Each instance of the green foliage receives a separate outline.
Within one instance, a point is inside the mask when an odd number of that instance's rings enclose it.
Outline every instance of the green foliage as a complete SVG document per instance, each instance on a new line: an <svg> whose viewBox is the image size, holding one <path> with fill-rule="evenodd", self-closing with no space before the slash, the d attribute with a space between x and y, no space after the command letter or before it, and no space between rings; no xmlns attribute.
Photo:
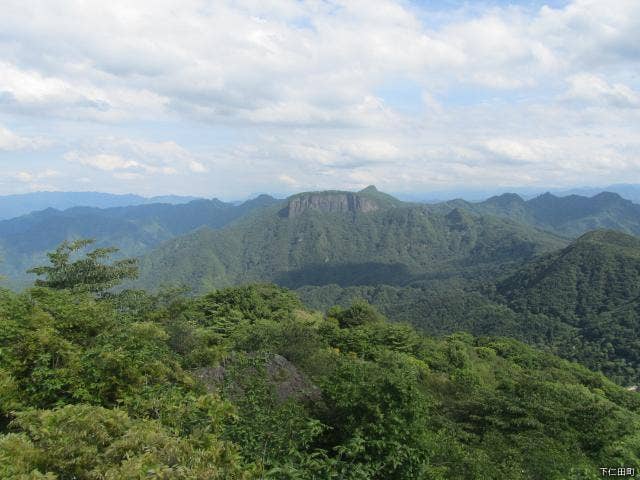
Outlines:
<svg viewBox="0 0 640 480"><path fill-rule="evenodd" d="M160 478L185 479L236 479L249 478L249 474L241 470L239 454L232 446L212 436L198 438L177 436L156 421L131 419L125 412L83 405L75 406L70 405L54 410L34 410L18 413L12 424L15 433L0 437L0 475L5 479L32 478L86 479Z"/></svg>
<svg viewBox="0 0 640 480"><path fill-rule="evenodd" d="M304 307L296 295L284 289L271 284L254 284L240 287L223 289L203 296L196 304L196 308L208 318L213 319L227 318L236 319L241 318L255 321L260 319L267 320L283 319L290 316L296 310L302 310Z"/></svg>
<svg viewBox="0 0 640 480"><path fill-rule="evenodd" d="M640 398L599 375L511 340L458 334L442 339L427 338L407 324L391 324L362 300L324 316L305 310L291 292L270 285L249 285L189 299L172 290L153 295L131 291L101 300L80 291L37 288L22 294L0 291L0 475L4 478L143 478L404 479L593 478L601 464L635 464L640 446Z"/></svg>
<svg viewBox="0 0 640 480"><path fill-rule="evenodd" d="M102 293L119 284L124 280L136 278L138 273L137 261L133 259L118 260L109 265L102 262L118 250L115 248L98 248L91 251L83 258L72 261L72 255L95 242L87 238L70 242L64 241L55 251L47 254L51 265L34 267L27 272L46 277L36 280L36 285L56 289L72 289L78 291L86 291L96 293Z"/></svg>
<svg viewBox="0 0 640 480"><path fill-rule="evenodd" d="M334 445L338 461L336 468L340 478L379 478L384 479L419 478L437 478L445 469L432 466L445 461L446 453L438 444L437 436L429 427L429 400L419 389L419 370L402 358L396 358L392 355L385 355L376 362L340 356L332 373L322 382L326 405L322 414L324 420L332 426L322 440L325 445Z"/></svg>
<svg viewBox="0 0 640 480"><path fill-rule="evenodd" d="M352 327L369 323L378 322L382 320L382 316L368 303L361 299L355 299L349 308L343 309L337 306L328 311L327 315L332 318L336 319L342 328Z"/></svg>

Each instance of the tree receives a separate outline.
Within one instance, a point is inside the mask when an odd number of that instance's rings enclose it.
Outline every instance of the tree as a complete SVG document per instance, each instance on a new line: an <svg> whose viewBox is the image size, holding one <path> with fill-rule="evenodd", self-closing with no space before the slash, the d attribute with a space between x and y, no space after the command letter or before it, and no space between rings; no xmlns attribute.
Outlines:
<svg viewBox="0 0 640 480"><path fill-rule="evenodd" d="M94 239L80 239L72 242L65 241L52 252L48 253L50 265L32 268L27 272L46 277L35 281L35 285L57 289L67 289L102 294L111 288L119 284L124 280L136 278L138 274L137 259L124 259L115 261L109 264L103 262L119 250L113 247L95 249L88 253L82 258L73 261L72 255L94 243Z"/></svg>
<svg viewBox="0 0 640 480"><path fill-rule="evenodd" d="M365 324L381 322L385 319L377 310L366 301L362 299L355 299L347 309L343 309L339 307L334 307L327 312L327 315L338 320L340 327L345 328L352 327Z"/></svg>

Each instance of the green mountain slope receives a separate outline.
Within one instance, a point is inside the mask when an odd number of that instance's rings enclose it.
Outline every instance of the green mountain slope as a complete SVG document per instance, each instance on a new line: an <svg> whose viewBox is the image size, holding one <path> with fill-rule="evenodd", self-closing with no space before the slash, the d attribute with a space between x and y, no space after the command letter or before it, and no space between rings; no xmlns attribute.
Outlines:
<svg viewBox="0 0 640 480"><path fill-rule="evenodd" d="M498 283L497 289L516 310L524 310L556 316L572 324L578 324L585 316L613 310L640 296L640 239L619 232L609 231L594 231L584 235L563 250L545 256L531 263L515 274Z"/></svg>
<svg viewBox="0 0 640 480"><path fill-rule="evenodd" d="M216 231L205 229L174 239L145 256L142 265L141 285L154 288L162 284L184 283L200 291L216 287L255 281L272 281L285 286L320 285L335 283L343 286L384 284L399 285L430 281L462 274L470 278L490 275L510 264L517 263L562 246L564 241L550 234L506 220L488 216L479 217L457 209L444 214L434 212L427 206L403 203L370 188L358 193L344 192L316 192L293 196L285 203L246 217L237 223Z"/></svg>
<svg viewBox="0 0 640 480"><path fill-rule="evenodd" d="M497 292L518 315L545 315L551 323L560 323L573 330L574 334L549 338L549 343L556 352L567 358L579 361L593 369L599 370L622 383L638 383L640 379L640 239L619 232L609 231L595 231L584 235L563 250L543 256L497 284Z"/></svg>
<svg viewBox="0 0 640 480"><path fill-rule="evenodd" d="M8 220L0 221L0 271L11 279L15 286L29 282L24 271L45 259L45 252L52 250L64 240L83 238L95 238L100 246L118 245L122 256L139 256L162 242L200 227L219 228L253 211L278 203L278 201L265 195L237 206L216 200L198 200L179 205L155 204L104 209L85 207L77 207L62 211L49 209Z"/></svg>

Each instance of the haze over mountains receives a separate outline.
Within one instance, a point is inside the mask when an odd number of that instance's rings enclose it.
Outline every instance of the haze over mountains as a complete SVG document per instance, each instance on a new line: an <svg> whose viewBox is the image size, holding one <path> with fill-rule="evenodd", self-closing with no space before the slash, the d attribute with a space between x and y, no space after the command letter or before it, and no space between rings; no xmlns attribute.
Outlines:
<svg viewBox="0 0 640 480"><path fill-rule="evenodd" d="M62 210L78 206L84 206L102 208L120 207L158 203L181 204L202 198L192 196L166 195L147 197L134 194L117 194L97 192L40 191L36 192L10 195L0 195L0 220L12 218L40 210L51 208ZM475 203L482 202L491 197L497 197L507 192L516 193L524 199L531 199L545 193L539 189L499 189L495 188L480 191L463 189L425 193L404 194L398 196L409 201L424 203L436 203L445 202L455 199L460 199ZM640 185L630 184L617 184L604 187L579 187L567 190L549 190L556 196L562 197L572 195L591 197L604 192L616 193L627 200L640 204ZM280 199L286 195L275 195ZM229 202L239 204L245 201ZM257 194L252 197L257 197L262 194Z"/></svg>
<svg viewBox="0 0 640 480"><path fill-rule="evenodd" d="M480 214L487 214L512 219L525 224L531 225L569 237L574 237L590 230L602 228L609 228L633 234L639 234L640 205L623 198L619 194L608 192L601 192L591 197L587 197L574 194L562 197L547 193L526 201L516 194L502 194L478 203L472 203L459 200L443 203L442 208L459 207Z"/></svg>
<svg viewBox="0 0 640 480"><path fill-rule="evenodd" d="M45 253L53 249L64 240L80 238L95 238L99 246L117 245L122 256L138 256L164 241L204 226L218 228L244 215L253 209L270 205L277 201L266 195L238 205L214 200L194 200L188 203L172 205L161 203L101 209L93 207L75 207L62 211L51 208L8 220L0 221L0 254L3 272L19 286L30 280L25 274L27 269L46 258Z"/></svg>
<svg viewBox="0 0 640 480"><path fill-rule="evenodd" d="M197 200L175 205L161 203L104 208L78 207L62 210L50 208L0 222L0 250L5 274L17 285L27 280L23 272L45 258L44 254L64 240L84 237L97 239L99 245L117 245L123 256L145 256L152 248L161 247L143 260L142 282L148 285L180 281L198 289L258 279L276 281L289 286L336 283L344 286L369 283L408 284L435 275L440 277L464 269L467 276L502 268L509 261L521 261L541 252L560 247L570 239L593 229L608 228L632 234L640 233L640 206L611 193L600 193L592 197L543 195L527 201L514 194L505 194L476 203L457 200L430 205L403 202L370 187L360 192L320 192L295 195L283 201L264 195L240 204L225 203L218 200ZM87 194L83 197L44 194L40 201L63 201L124 202L130 197ZM194 254L216 260L197 262L197 274L183 263L194 261ZM151 265L172 264L172 279L164 277L163 268L156 272ZM242 218L260 208L260 214ZM226 229L218 230L237 220L242 220Z"/></svg>
<svg viewBox="0 0 640 480"><path fill-rule="evenodd" d="M152 197L144 197L132 194L116 194L96 192L35 192L29 193L0 196L0 220L12 218L40 210L51 208L62 210L78 206L94 207L101 208L121 207L154 203L181 204L194 200L198 197L186 196L168 195Z"/></svg>

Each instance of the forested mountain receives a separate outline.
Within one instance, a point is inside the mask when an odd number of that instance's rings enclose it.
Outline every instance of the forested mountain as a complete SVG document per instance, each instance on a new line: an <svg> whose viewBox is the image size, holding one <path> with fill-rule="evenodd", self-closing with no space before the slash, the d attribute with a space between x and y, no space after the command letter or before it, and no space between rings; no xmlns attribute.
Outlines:
<svg viewBox="0 0 640 480"><path fill-rule="evenodd" d="M237 206L217 200L196 200L183 204L154 204L103 209L86 207L76 207L62 211L49 209L12 219L0 221L0 270L12 280L15 286L29 281L25 274L26 270L45 258L45 253L64 241L79 238L96 238L99 245L118 245L123 256L138 256L164 241L201 227L219 228L239 218L256 209L264 208L279 202L271 197L263 195Z"/></svg>
<svg viewBox="0 0 640 480"><path fill-rule="evenodd" d="M601 478L600 467L639 464L640 395L619 387L601 375L509 339L459 334L439 339L427 337L407 325L389 322L363 301L322 313L307 310L292 293L271 285L249 285L186 298L169 291L155 296L141 291L106 292L126 264L104 265L94 251L72 263L64 254L83 245L64 245L51 255L52 265L41 266L39 286L19 294L0 290L0 475L9 480L32 478L121 479L125 478L230 479L315 479L335 478L355 480L474 479L553 480Z"/></svg>
<svg viewBox="0 0 640 480"><path fill-rule="evenodd" d="M603 192L591 197L572 195L560 197L547 193L527 201L515 194L503 194L478 203L471 203L458 200L437 205L443 211L454 207L461 208L480 214L489 214L512 219L519 222L534 226L569 237L576 237L591 230L600 229L612 229L633 234L640 234L640 206L611 192Z"/></svg>
<svg viewBox="0 0 640 480"><path fill-rule="evenodd" d="M578 324L586 316L613 310L624 305L640 296L640 238L613 231L602 230L588 233L582 236L566 248L543 257L524 266L520 271L498 283L497 289L516 310L526 310L555 316L573 324Z"/></svg>
<svg viewBox="0 0 640 480"><path fill-rule="evenodd" d="M161 285L185 284L199 291L254 281L269 281L297 289L306 303L321 310L335 304L347 305L355 298L365 298L396 321L406 321L433 335L445 335L462 330L478 335L503 335L513 337L604 372L622 384L640 383L639 333L636 301L640 291L640 241L635 237L615 231L596 231L584 235L567 247L561 238L526 224L551 223L564 233L605 212L617 211L618 227L624 218L630 228L636 206L607 193L593 198L571 197L562 200L547 194L528 202L512 195L493 199L473 211L460 204L450 209L398 202L370 188L360 193L325 192L296 195L283 205L278 205L217 231L203 229L166 243L143 259L140 285L155 288Z"/></svg>
<svg viewBox="0 0 640 480"><path fill-rule="evenodd" d="M164 284L183 283L200 291L222 286L254 281L272 281L285 286L321 285L335 283L343 286L384 284L403 285L450 277L460 274L470 278L482 277L502 270L505 266L531 258L538 254L564 246L563 240L551 234L507 220L489 216L477 216L458 209L441 214L424 205L403 203L370 187L360 192L316 192L293 196L284 203L248 216L228 227L218 230L202 229L169 242L145 256L142 262L141 285L154 288Z"/></svg>
<svg viewBox="0 0 640 480"><path fill-rule="evenodd" d="M591 368L604 371L611 377L621 381L640 381L640 238L613 231L595 231L584 235L563 250L543 256L497 284L497 292L513 310L521 315L543 315L549 319L547 325L554 323L567 325L573 332L574 338L559 336L548 340L562 356L577 360Z"/></svg>
<svg viewBox="0 0 640 480"><path fill-rule="evenodd" d="M615 193L626 199L638 204L640 204L640 184L613 184L602 188L594 187L580 187L562 191L555 193L559 196L577 195L588 196L594 196L602 192L610 192Z"/></svg>
<svg viewBox="0 0 640 480"><path fill-rule="evenodd" d="M27 214L36 211L52 208L61 210L79 206L84 206L102 208L121 207L154 203L182 204L196 199L196 197L170 195L151 197L146 197L130 194L115 194L96 192L35 192L29 193L0 196L0 220L12 218Z"/></svg>

